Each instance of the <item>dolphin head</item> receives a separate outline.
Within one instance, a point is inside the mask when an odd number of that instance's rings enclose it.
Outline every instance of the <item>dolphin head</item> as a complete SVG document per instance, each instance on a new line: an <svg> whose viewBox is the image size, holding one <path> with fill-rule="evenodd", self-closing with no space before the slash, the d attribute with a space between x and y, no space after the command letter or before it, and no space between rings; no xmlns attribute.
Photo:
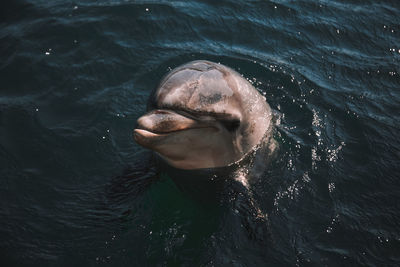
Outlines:
<svg viewBox="0 0 400 267"><path fill-rule="evenodd" d="M177 168L186 169L212 168L226 166L239 160L260 142L271 125L271 111L265 100L250 83L239 74L226 66L207 61L192 61L173 70L163 79L155 92L152 100L154 109L138 119L138 126L134 131L134 137L137 143L155 151L171 165Z"/></svg>

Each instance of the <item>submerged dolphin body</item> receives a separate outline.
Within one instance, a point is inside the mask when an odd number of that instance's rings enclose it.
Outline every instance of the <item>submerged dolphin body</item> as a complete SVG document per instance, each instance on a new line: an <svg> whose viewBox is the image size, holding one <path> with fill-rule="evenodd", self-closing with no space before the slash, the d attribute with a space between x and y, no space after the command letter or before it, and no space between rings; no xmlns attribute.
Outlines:
<svg viewBox="0 0 400 267"><path fill-rule="evenodd" d="M195 169L214 168L232 165L242 159L263 142L271 144L273 124L271 110L264 97L245 79L235 71L221 64L202 60L187 63L173 70L164 77L154 94L154 109L138 119L138 126L134 131L134 137L137 143L156 152L170 165L176 168L188 170ZM273 151L273 145L269 145L269 149ZM238 180L242 179L239 175Z"/></svg>

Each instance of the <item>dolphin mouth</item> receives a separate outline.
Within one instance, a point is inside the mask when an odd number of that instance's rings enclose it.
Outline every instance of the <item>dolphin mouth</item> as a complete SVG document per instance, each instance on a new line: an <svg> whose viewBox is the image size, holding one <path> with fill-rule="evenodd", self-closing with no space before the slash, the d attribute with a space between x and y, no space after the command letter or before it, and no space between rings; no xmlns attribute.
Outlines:
<svg viewBox="0 0 400 267"><path fill-rule="evenodd" d="M153 141L161 139L167 135L169 134L155 133L148 130L137 128L135 129L134 130L134 138L136 142L143 145L143 144L148 143L148 140L153 140Z"/></svg>
<svg viewBox="0 0 400 267"><path fill-rule="evenodd" d="M141 128L139 127L134 129L135 134L136 133L139 133L143 135L150 134L156 136L164 136L168 135L185 131L198 129L209 128L216 128L212 126L208 126L204 125L204 126L193 127L189 127L187 128L174 130L168 131L157 131L149 129Z"/></svg>
<svg viewBox="0 0 400 267"><path fill-rule="evenodd" d="M137 122L137 126L134 130L134 138L136 142L142 145L147 146L157 141L181 132L186 131L207 128L217 128L209 121L201 121L191 116L190 117L185 114L179 113L171 110L157 109L159 110L154 110L146 114L139 118Z"/></svg>
<svg viewBox="0 0 400 267"><path fill-rule="evenodd" d="M200 129L209 128L216 128L212 126L200 126L198 127L193 127L182 129L171 131L165 132L161 132L153 131L148 129L136 128L134 130L134 134L135 136L139 135L143 137L149 138L164 137L174 134L179 133L185 131Z"/></svg>

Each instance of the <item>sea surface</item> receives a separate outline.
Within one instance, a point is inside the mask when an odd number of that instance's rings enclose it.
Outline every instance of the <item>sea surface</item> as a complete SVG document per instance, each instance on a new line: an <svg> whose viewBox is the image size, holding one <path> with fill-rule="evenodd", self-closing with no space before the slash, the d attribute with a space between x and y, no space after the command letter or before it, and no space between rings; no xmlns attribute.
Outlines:
<svg viewBox="0 0 400 267"><path fill-rule="evenodd" d="M6 266L400 266L400 2L396 0L202 1L119 1L14 0L1 4L0 17L0 265ZM132 134L138 118L145 113L149 95L168 71L186 62L203 59L222 63L238 71L262 93L277 115L274 137L280 146L277 155L251 186L251 196L267 219L259 221L252 212L246 212L246 195L231 195L227 200L216 199L205 204L179 188L173 181L174 174L159 168L155 155L135 143Z"/></svg>

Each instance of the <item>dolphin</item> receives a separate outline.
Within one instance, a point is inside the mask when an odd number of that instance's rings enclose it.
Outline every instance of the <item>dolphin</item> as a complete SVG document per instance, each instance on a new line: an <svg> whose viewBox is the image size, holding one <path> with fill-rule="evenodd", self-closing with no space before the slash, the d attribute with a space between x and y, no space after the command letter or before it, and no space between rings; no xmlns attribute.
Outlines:
<svg viewBox="0 0 400 267"><path fill-rule="evenodd" d="M151 110L137 120L137 127L134 131L134 138L137 143L156 152L170 165L176 168L186 170L223 167L232 165L240 161L262 144L268 143L269 150L274 150L274 142L271 142L273 129L273 115L270 107L263 96L244 78L234 70L221 64L203 60L198 60L187 63L172 70L163 78L151 97ZM246 178L238 176L239 181Z"/></svg>

